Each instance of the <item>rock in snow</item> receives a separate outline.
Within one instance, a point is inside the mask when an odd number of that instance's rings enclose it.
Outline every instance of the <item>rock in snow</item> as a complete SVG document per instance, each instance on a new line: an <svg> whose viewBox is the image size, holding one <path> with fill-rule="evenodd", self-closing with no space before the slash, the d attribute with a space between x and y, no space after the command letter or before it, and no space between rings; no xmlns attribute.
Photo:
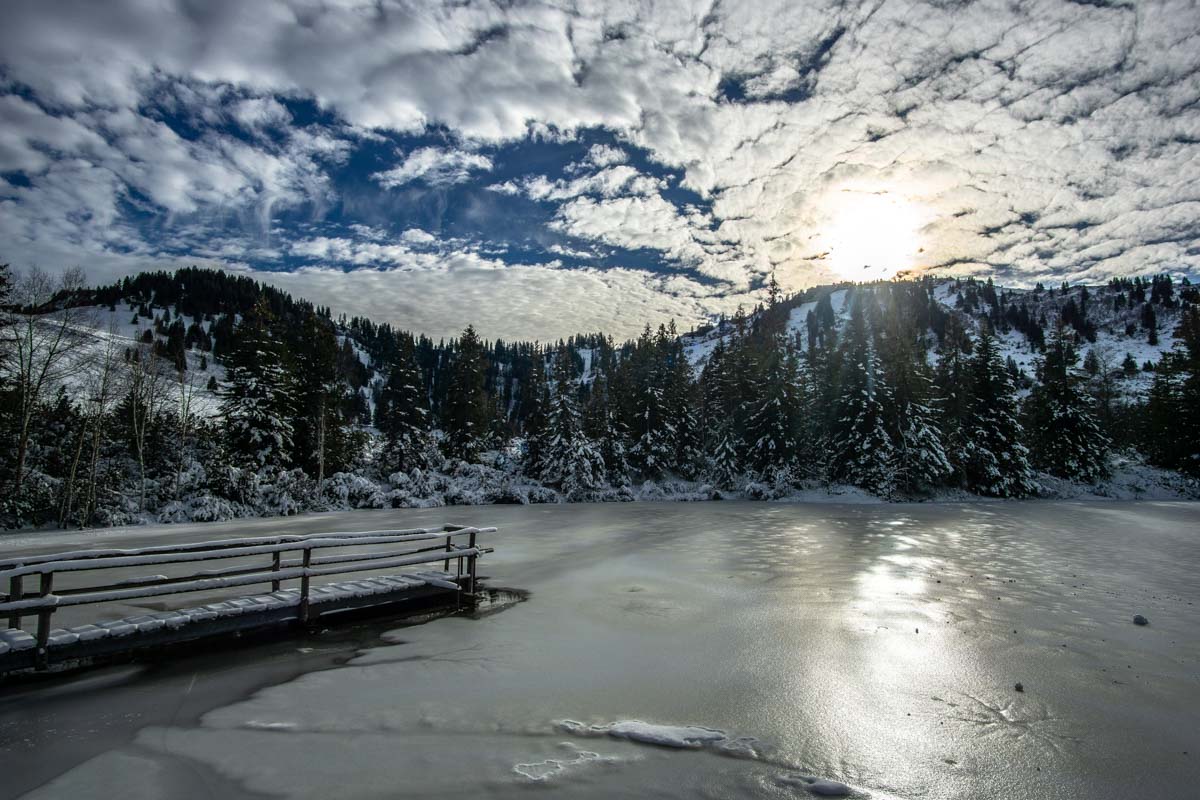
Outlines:
<svg viewBox="0 0 1200 800"><path fill-rule="evenodd" d="M1148 619L1144 616L1140 614L1134 615L1133 621L1135 625L1143 626L1148 625Z"/></svg>

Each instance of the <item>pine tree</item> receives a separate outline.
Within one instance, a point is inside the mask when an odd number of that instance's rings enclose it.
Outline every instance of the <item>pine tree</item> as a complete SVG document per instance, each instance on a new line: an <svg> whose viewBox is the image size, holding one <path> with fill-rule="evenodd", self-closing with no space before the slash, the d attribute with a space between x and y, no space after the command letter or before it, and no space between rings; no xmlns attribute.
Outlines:
<svg viewBox="0 0 1200 800"><path fill-rule="evenodd" d="M527 406L524 424L525 451L524 470L527 475L536 476L541 474L544 464L544 455L547 438L547 419L551 404L551 398L545 372L545 355L539 346L535 345L532 356L533 364L527 384L522 390Z"/></svg>
<svg viewBox="0 0 1200 800"><path fill-rule="evenodd" d="M756 408L754 391L759 371L759 357L755 350L750 333L750 323L740 306L732 321L732 330L725 357L726 364L719 389L725 426L722 430L722 436L728 434L730 441L737 443L739 462L744 468L746 461L746 449L753 442L750 438L750 420Z"/></svg>
<svg viewBox="0 0 1200 800"><path fill-rule="evenodd" d="M935 394L937 401L939 423L946 454L952 466L953 481L958 485L965 487L967 480L965 473L966 451L970 429L969 417L971 398L969 378L970 355L974 345L962 325L960 316L953 312L947 319L942 341L939 350L939 357L934 379Z"/></svg>
<svg viewBox="0 0 1200 800"><path fill-rule="evenodd" d="M414 345L411 336L403 335L398 342L398 350L391 365L376 408L376 425L384 436L382 463L386 474L397 472L408 472L415 468L424 468L428 466L425 460L429 435L429 418L420 371L415 361Z"/></svg>
<svg viewBox="0 0 1200 800"><path fill-rule="evenodd" d="M843 347L840 372L841 378L830 435L830 476L832 480L855 485L882 496L890 496L894 490L892 471L895 449L886 427L886 409L891 403L890 390L886 383L877 352L866 322L863 303L856 301L853 306Z"/></svg>
<svg viewBox="0 0 1200 800"><path fill-rule="evenodd" d="M1028 401L1026 410L1034 464L1052 474L1069 479L1094 482L1106 475L1109 440L1101 430L1095 415L1092 400L1082 388L1082 380L1074 371L1080 357L1073 337L1060 323L1048 344L1045 356L1038 364L1038 380Z"/></svg>
<svg viewBox="0 0 1200 800"><path fill-rule="evenodd" d="M651 382L647 382L640 387L637 404L639 411L635 430L637 434L630 452L630 460L640 474L648 478L660 477L668 470L674 458L674 446L672 432L666 419L663 389Z"/></svg>
<svg viewBox="0 0 1200 800"><path fill-rule="evenodd" d="M1194 307L1183 314L1175 334L1177 341L1172 351L1164 355L1157 368L1148 401L1146 417L1146 448L1153 463L1169 468L1182 470L1193 475L1200 475L1200 310Z"/></svg>
<svg viewBox="0 0 1200 800"><path fill-rule="evenodd" d="M657 478L671 469L676 457L676 440L665 390L667 383L668 355L662 346L666 333L661 329L658 338L653 337L648 325L635 344L629 360L631 400L628 420L632 442L629 454L631 466L644 478Z"/></svg>
<svg viewBox="0 0 1200 800"><path fill-rule="evenodd" d="M605 372L600 372L594 381L588 413L585 418L585 432L596 444L605 467L608 481L611 485L618 487L628 485L630 478L630 468L628 460L627 430L615 412L608 380Z"/></svg>
<svg viewBox="0 0 1200 800"><path fill-rule="evenodd" d="M694 477L702 466L702 434L693 405L695 390L692 368L687 359L673 320L664 333L660 330L659 348L665 361L662 367L664 378L664 410L668 427L673 433L674 452L669 468L681 476L688 478Z"/></svg>
<svg viewBox="0 0 1200 800"><path fill-rule="evenodd" d="M933 380L922 348L917 348L915 327L906 319L904 310L893 302L889 309L884 363L887 383L891 391L892 405L887 409L888 428L895 447L894 460L895 483L898 490L908 494L924 492L940 484L952 469L944 448L933 405Z"/></svg>
<svg viewBox="0 0 1200 800"><path fill-rule="evenodd" d="M484 376L485 368L482 342L472 326L468 325L459 339L446 401L444 420L449 455L468 461L474 461L483 445L483 438L487 428L488 412L489 408L484 390Z"/></svg>
<svg viewBox="0 0 1200 800"><path fill-rule="evenodd" d="M227 363L227 384L223 391L222 411L232 451L254 467L287 465L291 462L293 445L293 420L295 413L295 389L286 351L276 328L276 320L264 299L260 299L244 317L235 332L235 341Z"/></svg>
<svg viewBox="0 0 1200 800"><path fill-rule="evenodd" d="M743 448L740 441L736 440L731 431L727 430L719 436L716 447L711 452L707 474L710 481L718 488L732 489L737 488L743 475L739 453Z"/></svg>
<svg viewBox="0 0 1200 800"><path fill-rule="evenodd" d="M298 389L294 436L295 450L298 464L321 485L328 474L346 468L350 460L347 424L343 414L347 390L338 371L338 345L333 326L313 313L306 313L300 326L301 339L294 348L295 384Z"/></svg>
<svg viewBox="0 0 1200 800"><path fill-rule="evenodd" d="M1030 494L1035 490L1028 460L1028 451L1022 442L1024 432L1019 420L1015 388L990 331L984 325L969 365L967 419L961 461L968 489L982 494L1000 497L1018 497Z"/></svg>
<svg viewBox="0 0 1200 800"><path fill-rule="evenodd" d="M723 339L719 339L709 356L703 368L699 381L699 414L698 421L701 433L701 446L705 453L712 454L720 441L726 438L729 420L726 411L725 395L726 371L725 347Z"/></svg>
<svg viewBox="0 0 1200 800"><path fill-rule="evenodd" d="M763 359L761 375L757 383L757 398L748 420L748 439L747 462L761 476L775 469L790 467L798 455L801 399L799 395L798 365L794 348L778 333L771 340Z"/></svg>
<svg viewBox="0 0 1200 800"><path fill-rule="evenodd" d="M801 465L804 471L812 477L828 477L833 471L833 451L832 434L836 422L842 363L840 348L835 330L829 329L821 338L821 343L810 343L801 370L801 380L808 389L803 395L801 439L809 443L807 463Z"/></svg>
<svg viewBox="0 0 1200 800"><path fill-rule="evenodd" d="M556 353L554 375L554 392L547 419L547 437L542 460L541 478L546 484L558 487L569 496L577 496L586 491L597 489L604 484L605 465L594 442L585 434L576 398L576 384L568 351L563 347Z"/></svg>

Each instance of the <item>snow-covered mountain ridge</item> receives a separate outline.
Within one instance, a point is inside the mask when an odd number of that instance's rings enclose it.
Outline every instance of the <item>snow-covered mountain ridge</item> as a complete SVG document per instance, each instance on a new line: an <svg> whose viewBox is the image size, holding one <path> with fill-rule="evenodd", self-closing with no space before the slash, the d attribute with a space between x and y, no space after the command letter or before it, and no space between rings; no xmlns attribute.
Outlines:
<svg viewBox="0 0 1200 800"><path fill-rule="evenodd" d="M981 326L988 325L994 333L1004 359L1011 359L1023 375L1032 376L1045 336L1063 316L1079 319L1091 336L1080 335L1080 354L1085 363L1093 353L1100 366L1120 374L1122 395L1144 399L1153 379L1151 367L1176 345L1175 330L1188 297L1196 303L1197 288L1186 283L1173 287L1169 295L1160 289L1155 296L1151 278L1092 286L1081 285L1035 289L1011 289L985 282L947 278L933 278L929 280L931 302L945 314L957 314L971 336L977 336ZM895 283L882 282L873 284L817 286L783 302L790 307L786 328L803 352L809 345L809 315L815 315L822 298L828 298L838 331L848 321L855 291L888 291ZM719 341L729 342L735 324L727 318L700 332L684 334L685 352L698 373ZM1044 334L1040 343L1009 319L1008 309L1020 309ZM924 340L931 365L939 358L937 335L929 329ZM1120 369L1128 356L1138 368L1132 372Z"/></svg>

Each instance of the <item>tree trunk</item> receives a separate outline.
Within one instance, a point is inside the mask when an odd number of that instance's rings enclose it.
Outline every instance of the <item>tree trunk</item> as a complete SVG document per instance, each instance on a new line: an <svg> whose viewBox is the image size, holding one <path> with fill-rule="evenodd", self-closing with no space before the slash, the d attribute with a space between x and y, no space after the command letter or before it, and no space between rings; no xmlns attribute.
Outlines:
<svg viewBox="0 0 1200 800"><path fill-rule="evenodd" d="M86 422L80 430L68 474L64 484L62 504L60 508L59 523L59 528L65 528L71 513L74 499L76 475L82 456L84 444L86 440Z"/></svg>

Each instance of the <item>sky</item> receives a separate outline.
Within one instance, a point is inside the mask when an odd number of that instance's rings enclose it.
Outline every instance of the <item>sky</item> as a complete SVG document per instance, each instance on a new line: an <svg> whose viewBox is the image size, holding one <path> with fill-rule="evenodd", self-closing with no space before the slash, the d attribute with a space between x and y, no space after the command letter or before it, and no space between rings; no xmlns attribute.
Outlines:
<svg viewBox="0 0 1200 800"><path fill-rule="evenodd" d="M8 1L0 31L0 262L55 271L81 265L95 284L138 271L198 264L242 272L341 312L445 337L472 321L486 337L546 339L600 329L622 338L672 318L683 329L762 299L771 274L787 291L837 280L868 280L901 274L984 275L1011 286L1162 272L1200 274L1200 8L1195 1L1015 0L1000 2L638 2L249 2L222 0Z"/></svg>

